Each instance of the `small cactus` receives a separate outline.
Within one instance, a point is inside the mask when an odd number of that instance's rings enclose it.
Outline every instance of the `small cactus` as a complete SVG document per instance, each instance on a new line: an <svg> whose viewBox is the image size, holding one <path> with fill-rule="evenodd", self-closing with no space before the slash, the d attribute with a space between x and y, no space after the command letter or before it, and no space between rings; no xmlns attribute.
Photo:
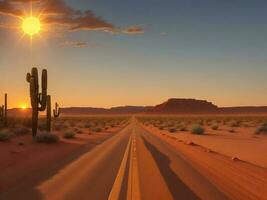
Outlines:
<svg viewBox="0 0 267 200"><path fill-rule="evenodd" d="M54 118L58 118L60 114L60 108L57 102L55 104L55 109L53 109L53 112Z"/></svg>
<svg viewBox="0 0 267 200"><path fill-rule="evenodd" d="M0 123L2 124L4 120L4 105L0 106Z"/></svg>
<svg viewBox="0 0 267 200"><path fill-rule="evenodd" d="M4 105L0 106L0 120L6 128L7 126L7 94L5 94L4 99L5 97L5 101Z"/></svg>
<svg viewBox="0 0 267 200"><path fill-rule="evenodd" d="M36 68L32 68L31 73L27 73L26 79L28 83L29 81L30 87L30 94L32 110L32 133L33 137L35 137L37 133L38 123L38 117L39 111L43 111L46 109L47 97L47 70L44 69L42 72L42 81L41 85L42 91L43 92L39 93L39 86L38 73L38 69Z"/></svg>

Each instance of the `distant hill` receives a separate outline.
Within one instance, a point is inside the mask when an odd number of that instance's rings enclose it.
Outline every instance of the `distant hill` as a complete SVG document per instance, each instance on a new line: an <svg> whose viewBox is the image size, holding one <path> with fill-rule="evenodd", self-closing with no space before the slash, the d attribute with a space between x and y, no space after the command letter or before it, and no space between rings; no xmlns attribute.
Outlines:
<svg viewBox="0 0 267 200"><path fill-rule="evenodd" d="M118 114L136 114L140 113L149 114L260 114L267 113L267 106L254 106L232 107L219 107L210 102L203 100L192 99L178 98L172 98L156 106L123 106L108 108L81 107L69 107L61 109L61 113L65 115L95 115ZM10 116L31 116L31 109L22 110L22 109L16 108L7 110Z"/></svg>
<svg viewBox="0 0 267 200"><path fill-rule="evenodd" d="M101 114L134 114L143 112L153 107L137 106L121 106L119 107L113 107L108 109L106 108L102 108L84 107L78 107L62 108L61 111L63 114L67 114L69 115L73 114L80 115Z"/></svg>
<svg viewBox="0 0 267 200"><path fill-rule="evenodd" d="M148 111L149 113L168 114L185 114L204 113L213 113L218 111L218 107L210 102L204 100L188 99L178 99L172 98L161 104L157 105Z"/></svg>
<svg viewBox="0 0 267 200"><path fill-rule="evenodd" d="M206 101L207 100L185 99L178 99L172 98L161 104L157 105L150 109L147 113L154 114L258 114L267 113L267 106L254 106L232 107L219 107L210 102Z"/></svg>

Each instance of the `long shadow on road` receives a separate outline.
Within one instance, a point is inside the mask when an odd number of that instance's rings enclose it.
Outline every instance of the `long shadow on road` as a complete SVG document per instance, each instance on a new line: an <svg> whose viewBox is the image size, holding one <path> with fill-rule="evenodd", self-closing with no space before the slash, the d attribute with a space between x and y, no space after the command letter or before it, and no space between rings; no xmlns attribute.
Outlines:
<svg viewBox="0 0 267 200"><path fill-rule="evenodd" d="M185 185L173 171L170 166L170 159L156 148L155 146L150 143L142 136L142 138L146 147L150 152L154 159L169 189L174 199L181 199L192 200L199 199L192 190Z"/></svg>

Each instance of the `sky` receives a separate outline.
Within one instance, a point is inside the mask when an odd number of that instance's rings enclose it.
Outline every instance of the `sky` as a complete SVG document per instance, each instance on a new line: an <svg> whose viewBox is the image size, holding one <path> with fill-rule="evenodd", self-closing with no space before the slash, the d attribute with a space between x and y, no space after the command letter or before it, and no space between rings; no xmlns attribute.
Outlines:
<svg viewBox="0 0 267 200"><path fill-rule="evenodd" d="M0 98L6 91L9 96L9 107L30 106L29 97L29 86L25 79L26 73L30 71L32 67L38 67L39 73L44 68L48 70L48 92L52 97L52 101L57 101L62 106L78 106L109 107L123 105L153 105L161 103L169 98L192 98L208 100L219 106L267 105L267 84L266 80L267 64L267 1L263 0L135 0L34 0L29 4L30 0L0 0ZM40 18L41 24L41 32L31 37L23 32L21 25L24 18L30 14L32 4L32 13ZM0 103L4 101L2 96Z"/></svg>

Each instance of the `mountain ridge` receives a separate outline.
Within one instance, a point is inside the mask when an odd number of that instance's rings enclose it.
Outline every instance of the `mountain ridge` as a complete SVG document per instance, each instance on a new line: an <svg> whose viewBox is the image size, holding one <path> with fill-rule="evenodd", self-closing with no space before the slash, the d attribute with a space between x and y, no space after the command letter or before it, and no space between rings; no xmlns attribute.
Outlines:
<svg viewBox="0 0 267 200"><path fill-rule="evenodd" d="M267 113L267 106L241 106L223 107L219 107L211 102L205 100L201 100L190 98L171 98L166 101L160 104L153 106L119 106L108 108L84 107L69 107L61 108L61 113L65 115L94 115L117 114L176 114L251 114L255 113L256 114ZM24 110L18 108L8 109L8 114L17 116L24 115L31 115L31 108Z"/></svg>

